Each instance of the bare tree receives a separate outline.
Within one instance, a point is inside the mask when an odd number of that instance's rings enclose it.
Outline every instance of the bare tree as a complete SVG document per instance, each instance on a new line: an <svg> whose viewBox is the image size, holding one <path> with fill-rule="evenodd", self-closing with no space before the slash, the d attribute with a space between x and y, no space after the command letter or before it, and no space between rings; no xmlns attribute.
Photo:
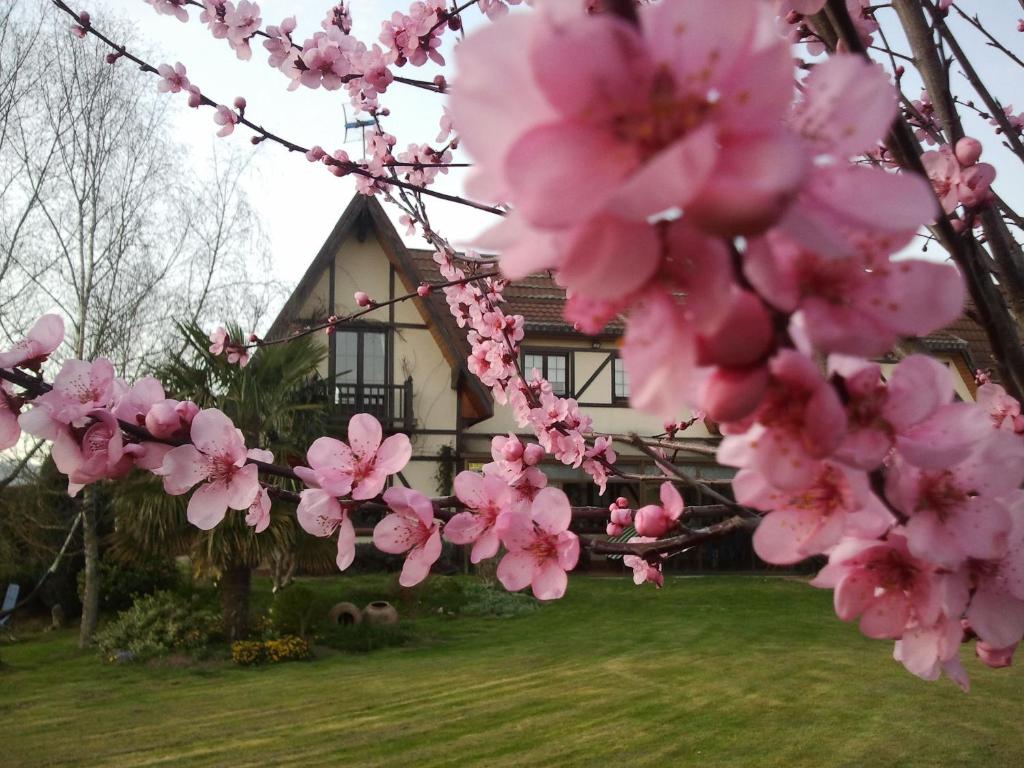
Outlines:
<svg viewBox="0 0 1024 768"><path fill-rule="evenodd" d="M175 334L173 320L211 321L210 313L238 303L248 307L256 324L276 287L262 277L270 271L250 266L266 256L265 242L239 184L246 165L239 157L217 158L204 178L188 179L184 151L169 139L168 101L159 97L150 79L129 63L108 61L101 45L71 38L66 23L45 9L36 14L4 5L0 15L0 182L4 183L0 219L0 330L12 337L41 312L54 307L66 317L68 334L62 354L79 359L110 358L120 374L133 379L164 355ZM87 645L96 626L99 594L96 501L87 489L81 501L86 573L80 642ZM127 30L117 30L120 39L131 39Z"/></svg>

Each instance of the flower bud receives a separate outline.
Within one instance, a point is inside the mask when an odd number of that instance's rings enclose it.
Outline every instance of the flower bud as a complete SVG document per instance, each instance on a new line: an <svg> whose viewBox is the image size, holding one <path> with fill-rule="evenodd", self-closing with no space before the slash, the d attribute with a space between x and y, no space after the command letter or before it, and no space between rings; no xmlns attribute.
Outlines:
<svg viewBox="0 0 1024 768"><path fill-rule="evenodd" d="M611 512L610 520L613 523L620 526L627 526L632 524L632 511L628 509L623 509L617 508Z"/></svg>
<svg viewBox="0 0 1024 768"><path fill-rule="evenodd" d="M958 141L955 146L955 154L957 159L962 166L970 166L975 164L979 159L982 153L982 146L980 142L974 138L965 136Z"/></svg>
<svg viewBox="0 0 1024 768"><path fill-rule="evenodd" d="M423 297L428 296L431 292L431 288L428 284L424 283L418 286L416 292L418 296Z"/></svg>
<svg viewBox="0 0 1024 768"><path fill-rule="evenodd" d="M523 454L523 460L524 464L531 466L535 465L541 461L544 455L544 450L539 444L531 443L525 447Z"/></svg>
<svg viewBox="0 0 1024 768"><path fill-rule="evenodd" d="M607 535L613 537L620 536L623 532L623 528L615 523L608 523L606 527L606 531Z"/></svg>
<svg viewBox="0 0 1024 768"><path fill-rule="evenodd" d="M657 538L665 534L669 528L670 522L661 507L656 505L648 505L636 510L634 525L639 535Z"/></svg>
<svg viewBox="0 0 1024 768"><path fill-rule="evenodd" d="M354 299L357 305L361 307L368 307L372 305L372 301L367 293L363 291L356 291L354 294Z"/></svg>

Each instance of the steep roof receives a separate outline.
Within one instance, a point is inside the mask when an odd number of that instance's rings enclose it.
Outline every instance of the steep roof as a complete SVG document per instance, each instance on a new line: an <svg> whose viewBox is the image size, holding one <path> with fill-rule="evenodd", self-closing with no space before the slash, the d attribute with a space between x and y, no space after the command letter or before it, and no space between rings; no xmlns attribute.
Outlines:
<svg viewBox="0 0 1024 768"><path fill-rule="evenodd" d="M362 238L368 230L375 233L389 261L393 265L407 292L412 292L423 278L413 259L381 205L375 198L357 194L348 205L268 331L267 338L272 339L285 336L296 322L300 321L299 313L346 240L353 236ZM489 417L493 412L493 402L487 389L476 377L469 374L467 367L469 347L464 334L457 326L442 297L431 296L426 300L415 298L413 302L452 369L453 383L462 382L480 417Z"/></svg>

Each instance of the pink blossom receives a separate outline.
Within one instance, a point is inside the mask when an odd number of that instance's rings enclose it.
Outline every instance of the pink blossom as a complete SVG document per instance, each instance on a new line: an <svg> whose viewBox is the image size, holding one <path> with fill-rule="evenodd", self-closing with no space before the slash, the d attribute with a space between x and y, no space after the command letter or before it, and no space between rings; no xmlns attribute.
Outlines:
<svg viewBox="0 0 1024 768"><path fill-rule="evenodd" d="M84 486L101 479L113 479L125 475L132 467L132 457L125 452L120 426L112 414L103 408L89 412L92 423L78 438L69 430L61 431L54 442L52 455L57 468L69 477L68 494L74 496Z"/></svg>
<svg viewBox="0 0 1024 768"><path fill-rule="evenodd" d="M617 453L611 448L612 438L605 436L596 438L592 447L586 449L582 468L594 481L598 485L599 491L603 496L606 489L608 477L608 466L614 466L617 459Z"/></svg>
<svg viewBox="0 0 1024 768"><path fill-rule="evenodd" d="M52 390L34 399L32 409L18 417L22 429L38 437L54 440L64 426L87 427L90 412L108 407L114 399L114 367L106 358L98 358L93 363L77 360L67 360L54 380Z"/></svg>
<svg viewBox="0 0 1024 768"><path fill-rule="evenodd" d="M64 325L61 317L52 313L40 317L22 340L18 342L10 349L0 353L0 368L9 368L22 367L38 371L41 365L61 343L64 337Z"/></svg>
<svg viewBox="0 0 1024 768"><path fill-rule="evenodd" d="M1011 649L1018 644L1024 635L1024 508L1018 495L1012 506L1013 527L1005 553L1002 557L992 560L970 560L967 568L973 593L965 616L972 630L990 649Z"/></svg>
<svg viewBox="0 0 1024 768"><path fill-rule="evenodd" d="M887 382L883 380L881 366L863 360L833 355L829 359L829 374L842 376L849 430L836 453L837 458L860 469L871 470L879 466L894 445L902 456L917 466L940 468L958 459L988 433L977 407L967 403L953 404L954 382L952 372L938 360L922 355L910 355L894 367Z"/></svg>
<svg viewBox="0 0 1024 768"><path fill-rule="evenodd" d="M186 438L190 432L192 421L200 409L196 404L189 401L179 401L172 399L166 399L159 402L154 403L145 416L145 428L155 437L166 440L180 440Z"/></svg>
<svg viewBox="0 0 1024 768"><path fill-rule="evenodd" d="M186 69L184 65L177 61L173 67L167 64L162 64L158 66L158 72L162 79L158 82L157 87L158 91L162 93L177 93L189 90L190 82L186 74Z"/></svg>
<svg viewBox="0 0 1024 768"><path fill-rule="evenodd" d="M323 437L314 441L307 453L308 467L296 467L295 471L306 484L316 488L321 488L336 497L350 493L354 500L365 500L377 496L383 489L388 477L404 468L410 457L412 449L408 437L403 434L395 434L382 441L382 427L372 415L362 413L352 416L348 426L349 445L333 438Z"/></svg>
<svg viewBox="0 0 1024 768"><path fill-rule="evenodd" d="M441 117L439 121L439 133L435 140L435 141L440 142L446 141L451 134L453 129L453 121L448 107L445 106Z"/></svg>
<svg viewBox="0 0 1024 768"><path fill-rule="evenodd" d="M544 488L538 492L531 505L529 514L510 514L501 518L498 528L500 538L508 551L497 567L497 577L508 591L517 591L531 585L534 596L540 600L558 599L563 596L567 585L567 571L575 568L579 554L579 541L577 536L568 530L571 520L571 508L567 497L560 489Z"/></svg>
<svg viewBox="0 0 1024 768"><path fill-rule="evenodd" d="M183 6L185 5L185 0L144 0L147 4L151 5L158 14L165 15L172 15L183 23L188 21L188 16L187 12Z"/></svg>
<svg viewBox="0 0 1024 768"><path fill-rule="evenodd" d="M433 506L429 498L418 492L407 488L393 487L384 492L383 500L392 511L375 526L373 536L374 545L382 551L392 554L408 553L399 580L401 587L412 587L426 578L432 565L441 556L442 544L439 526L434 517Z"/></svg>
<svg viewBox="0 0 1024 768"><path fill-rule="evenodd" d="M314 89L322 86L327 90L336 90L341 87L344 78L352 72L349 60L344 54L338 42L326 33L317 33L312 37L304 42L302 51L297 60L298 78L301 84Z"/></svg>
<svg viewBox="0 0 1024 768"><path fill-rule="evenodd" d="M269 494L266 488L261 488L250 505L245 518L245 523L254 528L254 533L258 534L261 533L269 527L271 516L270 518L271 503Z"/></svg>
<svg viewBox="0 0 1024 768"><path fill-rule="evenodd" d="M293 61L298 54L290 35L296 28L296 18L292 16L283 20L280 25L268 25L266 29L268 39L264 40L263 44L269 55L268 63L275 68L283 68L289 61Z"/></svg>
<svg viewBox="0 0 1024 768"><path fill-rule="evenodd" d="M822 255L854 255L863 236L887 238L897 247L910 240L919 227L932 221L937 213L934 198L926 182L912 174L895 174L880 169L846 163L849 157L871 149L887 133L897 110L896 92L882 68L853 55L836 55L815 66L805 83L805 98L795 109L791 121L807 142L807 149L822 161L815 163L796 200L780 223L781 229L806 247ZM847 2L861 9L858 0L851 0Z"/></svg>
<svg viewBox="0 0 1024 768"><path fill-rule="evenodd" d="M931 625L917 623L907 629L896 643L893 655L896 660L901 662L907 670L923 679L931 681L937 680L943 671L966 692L969 688L968 677L957 656L964 635L960 623L956 620L944 616Z"/></svg>
<svg viewBox="0 0 1024 768"><path fill-rule="evenodd" d="M336 562L338 568L343 571L351 565L355 556L355 530L348 515L348 509L340 504L337 498L328 491L317 488L304 489L300 494L300 500L296 510L296 516L302 528L309 534L320 537L328 537L338 530L338 540Z"/></svg>
<svg viewBox="0 0 1024 768"><path fill-rule="evenodd" d="M770 362L772 381L763 400L749 421L724 426L730 434L721 442L717 460L726 465L751 468L770 478L779 489L796 490L807 486L818 472L818 461L830 455L842 441L846 427L846 415L834 389L821 375L812 360L795 350L784 349ZM743 435L734 434L745 428ZM752 419L754 426L747 426Z"/></svg>
<svg viewBox="0 0 1024 768"><path fill-rule="evenodd" d="M893 506L909 517L905 534L912 554L946 568L957 568L968 558L987 559L999 558L1005 554L1013 522L1006 497L1024 481L1024 444L1018 436L997 430L972 450L965 459L944 469L925 470L912 466L898 456L887 475L886 494Z"/></svg>
<svg viewBox="0 0 1024 768"><path fill-rule="evenodd" d="M895 519L871 491L865 472L850 470L831 462L822 462L817 475L807 487L796 491L779 490L772 486L770 479L752 470L743 469L734 477L733 484L737 502L768 512L755 531L753 542L755 551L763 561L778 564L792 564L817 554L828 552L845 535L855 535L867 538L880 537L895 523Z"/></svg>
<svg viewBox="0 0 1024 768"><path fill-rule="evenodd" d="M819 255L781 234L773 233L750 243L744 258L744 272L761 295L782 311L799 313L812 343L821 351L861 355L883 355L901 336L922 336L948 325L962 314L965 291L962 278L954 265L914 259L891 261L884 254L867 252L840 258Z"/></svg>
<svg viewBox="0 0 1024 768"><path fill-rule="evenodd" d="M647 505L638 509L635 514L634 527L641 536L658 538L666 533L676 524L683 512L685 505L680 493L671 482L663 482L660 488L660 495L661 505Z"/></svg>
<svg viewBox="0 0 1024 768"><path fill-rule="evenodd" d="M663 587L664 581L661 563L652 564L643 558L635 555L624 555L622 564L633 570L633 579L635 584L639 586L647 582L653 583L658 588ZM629 539L627 543L647 543L655 541L654 537L636 536Z"/></svg>
<svg viewBox="0 0 1024 768"><path fill-rule="evenodd" d="M509 15L468 37L457 51L460 74L450 106L463 143L478 163L469 191L482 199L510 201L530 227L556 231L585 221L605 210L639 222L672 207L684 207L688 218L717 233L749 233L763 228L780 215L802 179L804 167L797 140L778 125L791 95L793 68L787 44L773 35L756 33L760 26L769 24L769 9L761 3L695 0L641 5L638 28L607 13L573 18L547 11ZM498 77L518 97L513 102L496 98L493 84Z"/></svg>
<svg viewBox="0 0 1024 768"><path fill-rule="evenodd" d="M482 475L468 471L458 473L454 481L455 495L469 508L452 517L444 527L444 538L456 544L473 544L470 559L474 564L490 558L497 554L499 544L498 523L502 516L520 508L522 503L515 503L510 486L500 477L493 475ZM516 479L523 475L520 471Z"/></svg>
<svg viewBox="0 0 1024 768"><path fill-rule="evenodd" d="M229 337L227 331L222 327L217 327L209 336L211 343L209 347L209 352L216 356L223 354L226 345L229 341Z"/></svg>
<svg viewBox="0 0 1024 768"><path fill-rule="evenodd" d="M247 455L243 435L222 412L216 409L206 409L199 412L192 421L190 432L192 443L177 447L168 452L158 473L163 476L164 490L171 495L183 495L198 483L202 484L190 497L187 513L189 522L203 530L210 530L223 520L228 507L237 510L248 510L259 490L258 470L255 465L247 464Z"/></svg>
<svg viewBox="0 0 1024 768"><path fill-rule="evenodd" d="M989 198L989 188L996 175L994 167L986 163L974 163L963 167L954 152L947 144L936 150L925 152L921 158L943 210L948 214L953 212L959 203L967 207L976 207L986 202ZM974 153L965 147L960 152L968 158Z"/></svg>
<svg viewBox="0 0 1024 768"><path fill-rule="evenodd" d="M943 609L943 596L941 586L933 566L912 556L903 535L893 532L883 540L844 538L831 552L828 563L811 582L813 586L834 588L835 611L841 620L850 621L860 616L860 629L866 636L874 638L899 638L912 620L924 626L931 626L938 621Z"/></svg>
<svg viewBox="0 0 1024 768"><path fill-rule="evenodd" d="M1022 432L1020 427L1021 407L1019 402L1007 393L1003 387L995 383L986 381L978 389L976 395L976 403L988 413L995 428L1016 432Z"/></svg>
<svg viewBox="0 0 1024 768"><path fill-rule="evenodd" d="M238 115L228 107L221 105L217 105L214 117L214 122L223 127L217 133L217 137L225 137L231 134L239 120Z"/></svg>
<svg viewBox="0 0 1024 768"><path fill-rule="evenodd" d="M226 3L226 10L224 14L224 22L227 27L226 38L239 59L246 60L251 59L251 50L249 44L249 40L259 28L261 23L260 10L258 5L248 0L240 0L236 6Z"/></svg>

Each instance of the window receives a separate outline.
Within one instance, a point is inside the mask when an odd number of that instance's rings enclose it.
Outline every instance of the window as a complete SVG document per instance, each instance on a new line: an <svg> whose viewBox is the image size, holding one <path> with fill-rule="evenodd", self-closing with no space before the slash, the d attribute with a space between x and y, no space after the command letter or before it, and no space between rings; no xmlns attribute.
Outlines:
<svg viewBox="0 0 1024 768"><path fill-rule="evenodd" d="M569 357L568 353L558 352L542 352L532 351L523 353L523 373L529 379L532 369L537 369L545 379L551 383L553 393L560 396L565 396L569 395L570 378Z"/></svg>
<svg viewBox="0 0 1024 768"><path fill-rule="evenodd" d="M622 359L617 356L613 362L613 400L627 400L629 396L629 378Z"/></svg>
<svg viewBox="0 0 1024 768"><path fill-rule="evenodd" d="M386 395L387 373L387 339L385 331L370 329L346 329L335 332L336 365L335 386L335 401L337 405L372 411L383 407Z"/></svg>

